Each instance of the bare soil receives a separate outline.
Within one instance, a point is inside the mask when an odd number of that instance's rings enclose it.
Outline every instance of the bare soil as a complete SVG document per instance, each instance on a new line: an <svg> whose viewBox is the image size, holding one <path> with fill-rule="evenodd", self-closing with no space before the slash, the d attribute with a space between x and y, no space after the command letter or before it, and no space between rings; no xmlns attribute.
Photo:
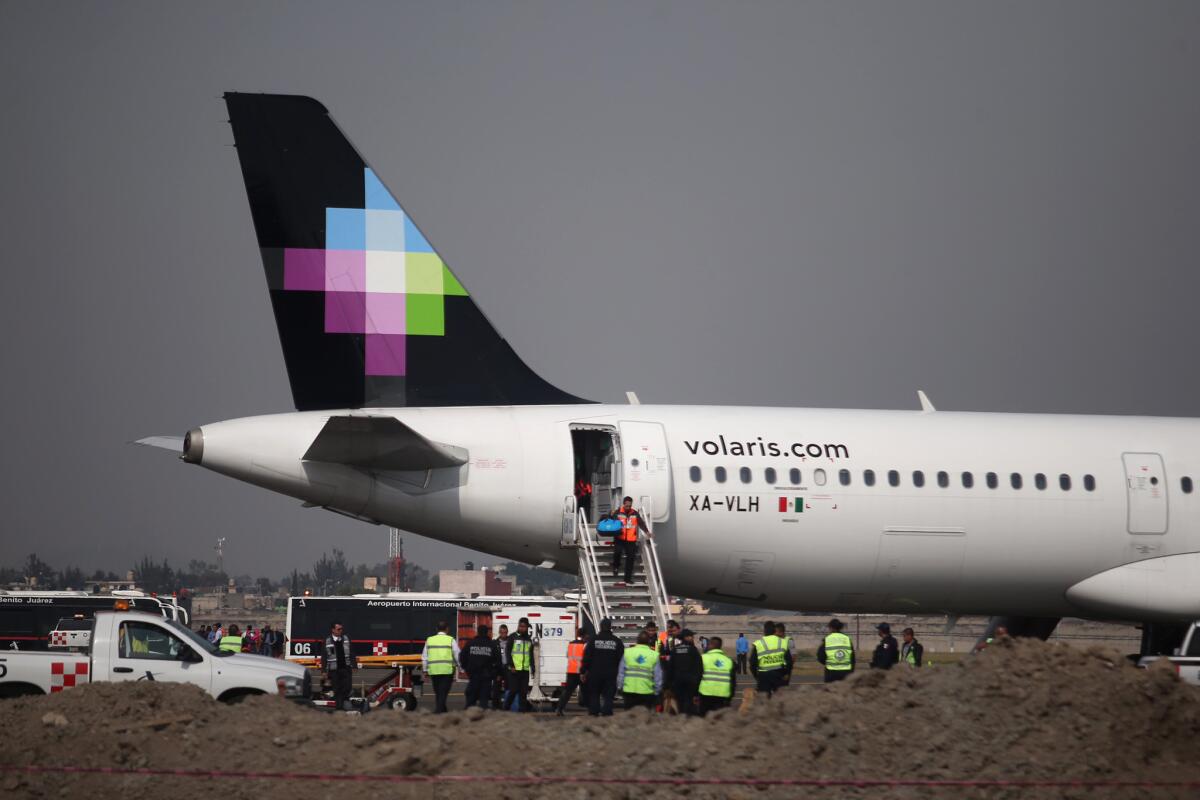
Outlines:
<svg viewBox="0 0 1200 800"><path fill-rule="evenodd" d="M319 712L268 696L231 706L216 703L194 687L149 683L95 684L53 695L0 702L1 765L26 765L401 775L601 775L611 777L1050 779L1200 781L1200 691L1179 681L1171 668L1135 669L1115 651L1003 639L987 651L953 666L860 673L839 685L791 687L773 699L755 698L745 707L698 719L624 711L609 719L471 711L435 716L424 712L376 711L364 716ZM353 796L426 797L752 797L765 790L740 787L518 785L505 783L412 785L233 778L197 778L88 774L26 774L0 773L4 798L195 796L320 798ZM1196 789L1141 790L1137 789L775 788L764 791L773 797L1196 797Z"/></svg>

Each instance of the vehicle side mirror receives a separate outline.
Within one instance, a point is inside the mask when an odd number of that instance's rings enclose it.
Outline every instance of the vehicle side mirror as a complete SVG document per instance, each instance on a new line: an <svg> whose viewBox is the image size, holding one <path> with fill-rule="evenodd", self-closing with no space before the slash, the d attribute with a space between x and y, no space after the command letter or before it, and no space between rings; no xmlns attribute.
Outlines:
<svg viewBox="0 0 1200 800"><path fill-rule="evenodd" d="M178 657L181 662L188 663L200 663L203 659L196 651L189 647L184 647L180 652Z"/></svg>

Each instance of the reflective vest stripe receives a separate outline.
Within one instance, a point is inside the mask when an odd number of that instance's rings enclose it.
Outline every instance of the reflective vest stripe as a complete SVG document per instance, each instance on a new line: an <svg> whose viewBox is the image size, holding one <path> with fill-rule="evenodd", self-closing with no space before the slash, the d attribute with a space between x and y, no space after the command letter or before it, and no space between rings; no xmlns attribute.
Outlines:
<svg viewBox="0 0 1200 800"><path fill-rule="evenodd" d="M631 694L649 695L655 693L654 678L654 666L657 661L657 655L648 647L644 645L636 645L627 649L623 655L624 677L621 691ZM637 662L640 657L641 663Z"/></svg>
<svg viewBox="0 0 1200 800"><path fill-rule="evenodd" d="M578 674L581 670L582 662L585 646L583 642L573 642L568 644L567 653L567 674Z"/></svg>
<svg viewBox="0 0 1200 800"><path fill-rule="evenodd" d="M512 645L511 657L512 667L513 671L529 671L530 663L530 641L522 639L516 639Z"/></svg>
<svg viewBox="0 0 1200 800"><path fill-rule="evenodd" d="M225 636L220 639L219 648L221 650L231 652L240 652L242 648L243 638L240 636Z"/></svg>
<svg viewBox="0 0 1200 800"><path fill-rule="evenodd" d="M456 672L453 657L453 638L443 633L438 633L428 638L426 643L427 659L427 670L430 675L450 675Z"/></svg>
<svg viewBox="0 0 1200 800"><path fill-rule="evenodd" d="M834 632L827 635L824 642L826 657L825 669L832 671L846 671L854 669L851 663L852 645L850 637L842 633Z"/></svg>
<svg viewBox="0 0 1200 800"><path fill-rule="evenodd" d="M638 516L636 511L631 511L628 514L622 511L617 511L614 515L617 520L622 523L622 528L617 537L620 541L633 542L637 541L638 527Z"/></svg>
<svg viewBox="0 0 1200 800"><path fill-rule="evenodd" d="M773 635L768 635L754 643L754 647L757 653L757 664L759 672L772 671L784 668L786 664L785 651L781 645L781 640Z"/></svg>
<svg viewBox="0 0 1200 800"><path fill-rule="evenodd" d="M733 661L721 651L717 650L704 653L702 657L703 667L702 677L698 690L702 696L728 698L732 696L732 677L731 672Z"/></svg>

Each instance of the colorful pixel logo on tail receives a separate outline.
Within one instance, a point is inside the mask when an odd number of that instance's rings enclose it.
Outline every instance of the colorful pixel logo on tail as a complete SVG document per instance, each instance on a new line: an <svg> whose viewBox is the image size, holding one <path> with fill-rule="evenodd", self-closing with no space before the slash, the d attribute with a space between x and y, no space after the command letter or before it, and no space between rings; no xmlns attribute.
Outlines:
<svg viewBox="0 0 1200 800"><path fill-rule="evenodd" d="M284 290L324 292L324 332L332 334L361 334L365 336L364 374L379 376L405 376L406 342L409 336L443 336L445 332L444 296L467 296L465 290L370 168L364 168L365 208L326 208L325 248L284 248Z"/></svg>

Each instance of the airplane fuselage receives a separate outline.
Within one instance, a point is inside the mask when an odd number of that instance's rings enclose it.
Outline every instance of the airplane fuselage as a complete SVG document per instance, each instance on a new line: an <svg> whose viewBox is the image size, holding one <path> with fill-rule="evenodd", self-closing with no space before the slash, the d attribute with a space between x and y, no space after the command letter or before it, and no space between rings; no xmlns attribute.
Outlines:
<svg viewBox="0 0 1200 800"><path fill-rule="evenodd" d="M582 468L572 429L613 437L614 453L604 493L631 495L649 511L668 588L674 594L782 609L1079 616L1141 620L1200 618L1200 495L1191 492L1191 479L1200 479L1200 422L1187 419L974 413L626 405L544 406L373 409L290 413L204 425L199 463L215 471L325 508L507 558L575 571L575 551L560 547L564 515ZM467 464L439 469L388 472L303 459L331 415L394 417L426 438L466 450Z"/></svg>

